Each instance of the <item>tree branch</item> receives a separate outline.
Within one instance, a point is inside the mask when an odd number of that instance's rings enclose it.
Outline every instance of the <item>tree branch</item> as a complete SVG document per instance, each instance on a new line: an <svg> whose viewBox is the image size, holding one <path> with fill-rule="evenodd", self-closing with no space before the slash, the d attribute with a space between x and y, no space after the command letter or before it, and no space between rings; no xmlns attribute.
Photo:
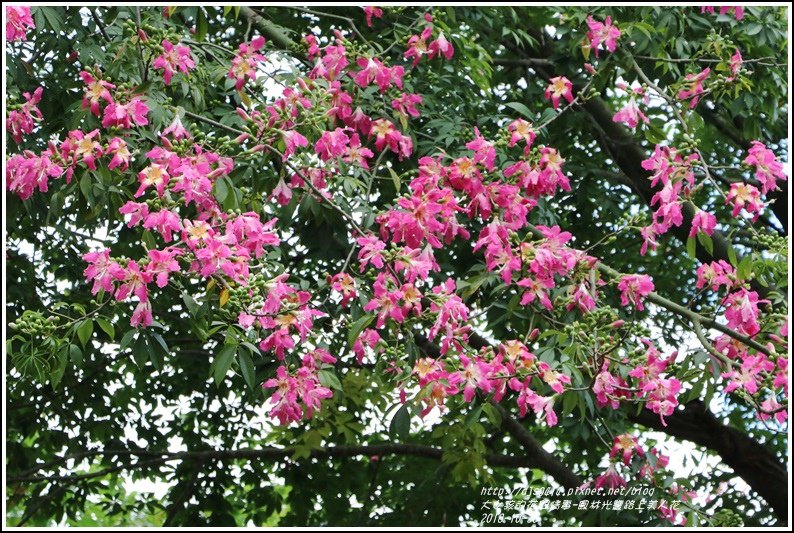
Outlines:
<svg viewBox="0 0 794 533"><path fill-rule="evenodd" d="M88 479L98 478L119 471L163 464L168 462L190 460L205 462L213 460L226 461L238 459L280 461L290 459L298 450L294 447L279 448L269 447L260 449L187 451L181 452L142 450L98 450L67 456L39 467L36 471L47 469L57 462L63 463L74 457L100 456L107 457L125 457L150 458L133 464L124 464L84 474L40 476L22 475L8 477L8 483L26 483L49 482L72 483ZM443 449L420 444L406 443L383 443L368 445L342 445L313 449L310 457L318 459L344 457L398 455L418 457L441 460L444 453ZM541 468L541 461L536 457L521 457L499 454L486 454L485 459L488 464L495 467L516 468Z"/></svg>
<svg viewBox="0 0 794 533"><path fill-rule="evenodd" d="M676 411L674 415L666 418L667 425L663 426L658 416L646 410L637 413L632 410L627 410L628 418L634 422L644 426L699 445L718 453L724 462L773 508L777 517L785 523L787 519L789 484L785 464L766 447L748 435L735 428L722 424L701 401L693 401Z"/></svg>

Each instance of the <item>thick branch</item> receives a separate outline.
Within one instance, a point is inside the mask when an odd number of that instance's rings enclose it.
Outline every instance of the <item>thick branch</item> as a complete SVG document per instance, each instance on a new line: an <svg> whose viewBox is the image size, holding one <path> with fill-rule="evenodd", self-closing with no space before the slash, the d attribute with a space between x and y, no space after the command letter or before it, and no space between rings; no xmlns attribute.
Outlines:
<svg viewBox="0 0 794 533"><path fill-rule="evenodd" d="M527 453L527 457L533 457L539 464L539 468L552 477L565 488L577 488L583 483L576 474L553 455L545 450L529 431L504 408L500 404L492 402L502 417L502 425L522 446Z"/></svg>
<svg viewBox="0 0 794 533"><path fill-rule="evenodd" d="M296 447L281 448L269 447L259 449L186 451L180 452L141 450L100 450L71 455L43 465L38 470L53 468L53 463L64 463L73 458L81 458L89 456L148 458L139 462L111 467L98 471L85 474L41 476L25 475L12 476L8 478L8 483L65 482L73 482L100 477L119 471L158 465L173 461L192 460L202 462L214 460L225 461L238 459L278 461L288 459L296 453ZM395 455L422 457L440 461L445 450L426 445L407 443L383 443L370 445L341 445L316 449L311 452L311 458L326 458ZM516 468L541 468L542 461L537 457L519 457L500 454L487 454L485 458L488 464L495 467Z"/></svg>
<svg viewBox="0 0 794 533"><path fill-rule="evenodd" d="M772 506L777 517L784 522L787 520L788 497L789 489L786 466L766 447L738 429L722 424L699 400L687 404L683 410L676 411L674 415L666 418L666 426L662 425L660 418L650 411L644 410L637 414L629 411L628 415L631 420L646 427L666 433L677 438L684 439L714 451L720 455L724 463L731 467L737 475L743 479L768 503Z"/></svg>

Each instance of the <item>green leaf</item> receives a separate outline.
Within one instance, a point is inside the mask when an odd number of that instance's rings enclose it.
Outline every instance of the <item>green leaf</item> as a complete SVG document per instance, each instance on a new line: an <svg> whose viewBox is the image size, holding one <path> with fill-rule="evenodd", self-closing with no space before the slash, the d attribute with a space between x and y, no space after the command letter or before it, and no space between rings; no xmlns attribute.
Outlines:
<svg viewBox="0 0 794 533"><path fill-rule="evenodd" d="M51 7L39 7L42 13L47 22L47 24L54 32L59 33L63 28L63 17L61 12L59 9Z"/></svg>
<svg viewBox="0 0 794 533"><path fill-rule="evenodd" d="M159 333L152 332L148 335L156 342L149 342L150 352L150 358L154 367L157 371L161 371L163 363L164 357L170 353L169 349L165 341Z"/></svg>
<svg viewBox="0 0 794 533"><path fill-rule="evenodd" d="M83 359L83 353L79 346L75 344L69 344L69 356L72 362L76 367L82 365Z"/></svg>
<svg viewBox="0 0 794 533"><path fill-rule="evenodd" d="M223 204L229 194L229 188L227 182L222 176L221 178L217 179L215 183L215 196L219 203Z"/></svg>
<svg viewBox="0 0 794 533"><path fill-rule="evenodd" d="M83 322L77 329L77 335L84 349L87 343L91 337L93 332L93 321L89 319Z"/></svg>
<svg viewBox="0 0 794 533"><path fill-rule="evenodd" d="M404 403L397 411L393 417L390 424L389 433L392 438L396 438L403 439L409 435L410 431L410 426L411 416L408 404Z"/></svg>
<svg viewBox="0 0 794 533"><path fill-rule="evenodd" d="M466 417L464 423L465 427L470 427L479 421L480 415L482 414L485 404L480 404L471 411Z"/></svg>
<svg viewBox="0 0 794 533"><path fill-rule="evenodd" d="M234 359L237 349L237 345L233 344L226 344L218 354L213 362L214 370L214 378L217 387L224 379Z"/></svg>
<svg viewBox="0 0 794 533"><path fill-rule="evenodd" d="M182 298L188 311L192 316L196 316L200 307L199 305L191 295L184 291L182 293Z"/></svg>
<svg viewBox="0 0 794 533"><path fill-rule="evenodd" d="M350 327L348 335L348 343L351 347L355 341L361 333L374 319L374 315L365 315L354 322Z"/></svg>
<svg viewBox="0 0 794 533"><path fill-rule="evenodd" d="M254 363L248 350L240 350L238 353L238 360L241 373L245 381L249 388L254 389L256 384L256 379Z"/></svg>
<svg viewBox="0 0 794 533"><path fill-rule="evenodd" d="M106 319L101 317L95 319L97 323L104 332L109 336L111 340L115 340L115 329L113 325Z"/></svg>
<svg viewBox="0 0 794 533"><path fill-rule="evenodd" d="M706 234L701 231L698 231L697 236L698 242L707 250L709 254L713 255L713 242L710 236Z"/></svg>
<svg viewBox="0 0 794 533"><path fill-rule="evenodd" d="M388 169L395 187L395 189L399 195L399 193L401 188L401 180L399 176L394 170L393 168L389 167L388 168Z"/></svg>
<svg viewBox="0 0 794 533"><path fill-rule="evenodd" d="M123 336L119 344L119 351L121 352L125 350L130 344L137 331L136 329L129 329Z"/></svg>
<svg viewBox="0 0 794 533"><path fill-rule="evenodd" d="M494 405L488 403L483 405L483 411L486 415L491 423L493 425L498 428L501 427L502 421L501 413L499 411Z"/></svg>
<svg viewBox="0 0 794 533"><path fill-rule="evenodd" d="M728 246L727 250L728 258L730 263L734 268L738 266L738 261L735 249L734 250L733 246Z"/></svg>
<svg viewBox="0 0 794 533"><path fill-rule="evenodd" d="M146 335L142 333L137 338L132 348L133 358L137 366L142 369L148 361L151 349Z"/></svg>
<svg viewBox="0 0 794 533"><path fill-rule="evenodd" d="M196 40L200 42L204 41L208 31L208 22L205 14L203 8L199 7L198 9L196 27Z"/></svg>
<svg viewBox="0 0 794 533"><path fill-rule="evenodd" d="M68 347L65 345L57 352L56 357L53 361L53 365L50 377L51 384L53 389L57 388L63 377L69 359L68 354Z"/></svg>
<svg viewBox="0 0 794 533"><path fill-rule="evenodd" d="M748 255L743 257L736 269L737 278L741 280L745 280L750 273L752 268L752 257Z"/></svg>
<svg viewBox="0 0 794 533"><path fill-rule="evenodd" d="M342 391L342 387L341 383L333 370L325 368L327 369L320 369L318 373L318 377L321 384L325 387L336 390Z"/></svg>
<svg viewBox="0 0 794 533"><path fill-rule="evenodd" d="M532 113L530 109L524 104L519 102L509 102L504 105L516 111L526 118L534 121L536 118L536 114Z"/></svg>

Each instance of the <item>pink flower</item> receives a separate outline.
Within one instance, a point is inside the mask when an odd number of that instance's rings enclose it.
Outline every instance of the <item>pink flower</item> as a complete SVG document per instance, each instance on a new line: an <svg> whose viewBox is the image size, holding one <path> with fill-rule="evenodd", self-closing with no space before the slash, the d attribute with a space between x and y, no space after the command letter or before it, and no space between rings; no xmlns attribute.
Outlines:
<svg viewBox="0 0 794 533"><path fill-rule="evenodd" d="M90 108L91 113L98 117L100 114L100 109L99 104L100 100L105 100L108 104L113 102L110 90L115 88L115 85L101 79L97 79L91 74L86 71L81 71L79 74L86 86L82 103L82 108Z"/></svg>
<svg viewBox="0 0 794 533"><path fill-rule="evenodd" d="M180 219L178 215L172 211L167 209L163 209L155 213L151 213L144 219L143 227L147 229L154 229L160 233L166 242L170 242L173 238L173 232L179 233L181 229Z"/></svg>
<svg viewBox="0 0 794 533"><path fill-rule="evenodd" d="M257 76L257 69L259 62L265 61L266 57L257 52L264 46L265 38L260 36L255 38L249 43L243 43L239 45L237 54L233 59L227 78L235 80L235 90L240 91L245 83L247 78L255 80Z"/></svg>
<svg viewBox="0 0 794 533"><path fill-rule="evenodd" d="M646 408L659 415L663 426L667 425L664 417L672 414L678 404L677 396L681 389L681 382L674 378L664 379L658 378L650 381L642 388L642 392L647 396Z"/></svg>
<svg viewBox="0 0 794 533"><path fill-rule="evenodd" d="M141 270L137 262L133 261L129 261L126 270L123 270L121 284L118 288L115 295L116 300L121 301L125 299L131 294L135 295L142 302L148 300L148 295L147 284L151 282L153 278L152 274Z"/></svg>
<svg viewBox="0 0 794 533"><path fill-rule="evenodd" d="M780 404L774 396L771 396L759 404L761 409L758 413L758 418L763 421L769 420L770 418L774 418L776 422L782 425L787 419L787 411L786 407Z"/></svg>
<svg viewBox="0 0 794 533"><path fill-rule="evenodd" d="M617 112L613 117L613 122L624 123L631 128L636 128L640 119L647 124L651 122L648 118L638 107L634 97L632 97L626 106Z"/></svg>
<svg viewBox="0 0 794 533"><path fill-rule="evenodd" d="M177 249L169 248L164 250L149 250L148 254L150 261L146 268L146 272L150 274L154 277L157 286L161 288L165 287L168 283L170 274L174 272L179 272L180 268L179 264L175 258L181 252Z"/></svg>
<svg viewBox="0 0 794 533"><path fill-rule="evenodd" d="M544 362L539 362L537 366L538 373L540 377L546 384L550 386L553 391L560 394L564 392L564 385L570 385L571 382L570 377L562 373L552 370L548 364Z"/></svg>
<svg viewBox="0 0 794 533"><path fill-rule="evenodd" d="M477 390L487 394L493 390L494 384L489 378L490 368L488 364L480 360L476 359L472 360L464 355L460 355L460 359L462 368L458 373L464 386L463 390L464 400L469 404L472 400Z"/></svg>
<svg viewBox="0 0 794 533"><path fill-rule="evenodd" d="M687 74L684 79L688 84L686 88L682 88L677 94L677 98L681 100L686 100L691 99L690 105L690 109L694 108L697 104L701 95L705 92L703 87L703 83L710 73L710 68L707 68L696 74Z"/></svg>
<svg viewBox="0 0 794 533"><path fill-rule="evenodd" d="M731 58L729 64L730 76L726 77L725 81L729 82L733 81L737 79L743 63L743 59L740 52L737 48L735 52Z"/></svg>
<svg viewBox="0 0 794 533"><path fill-rule="evenodd" d="M479 130L476 126L474 129L475 139L465 144L466 148L475 152L473 159L474 159L475 163L480 163L490 172L494 170L494 164L496 156L496 152L492 143L481 136Z"/></svg>
<svg viewBox="0 0 794 533"><path fill-rule="evenodd" d="M422 103L422 96L418 94L403 93L400 97L392 100L391 104L393 109L399 112L404 117L411 116L415 118L421 116L416 106Z"/></svg>
<svg viewBox="0 0 794 533"><path fill-rule="evenodd" d="M716 291L722 285L731 288L736 281L733 268L730 264L723 260L719 260L706 264L702 264L697 270L697 278L696 288L700 289L711 284L711 290Z"/></svg>
<svg viewBox="0 0 794 533"><path fill-rule="evenodd" d="M102 156L102 147L97 140L100 131L96 129L86 134L80 130L76 130L69 132L68 136L61 144L60 149L62 158L66 161L70 162L70 166L67 170L67 183L70 179L75 167L79 162L83 162L89 169L96 170L96 161L98 157Z"/></svg>
<svg viewBox="0 0 794 533"><path fill-rule="evenodd" d="M127 222L127 226L131 228L142 222L143 220L147 218L149 214L148 205L145 203L137 203L132 201L128 201L119 209L119 213L126 215L130 215L130 218Z"/></svg>
<svg viewBox="0 0 794 533"><path fill-rule="evenodd" d="M596 57L598 57L599 46L603 43L608 52L615 52L617 45L617 39L622 35L616 24L612 26L611 17L608 15L603 23L594 20L592 16L588 16L587 21L588 28L587 37L590 42L590 47L595 50Z"/></svg>
<svg viewBox="0 0 794 533"><path fill-rule="evenodd" d="M761 193L755 186L743 183L733 183L726 198L726 203L733 202L732 216L736 217L743 208L749 214L753 214L752 222L755 222L763 209L764 204L760 197Z"/></svg>
<svg viewBox="0 0 794 533"><path fill-rule="evenodd" d="M308 140L303 135L296 131L291 130L289 131L283 131L283 136L285 144L285 150L282 159L285 160L290 156L296 152L297 148L302 147L308 147Z"/></svg>
<svg viewBox="0 0 794 533"><path fill-rule="evenodd" d="M393 152L398 154L400 160L410 156L413 150L412 138L404 135L396 129L393 123L385 119L379 119L372 122L372 126L369 136L375 136L375 146L377 150L382 151L387 147Z"/></svg>
<svg viewBox="0 0 794 533"><path fill-rule="evenodd" d="M626 486L627 484L625 479L618 473L613 464L610 464L606 471L595 479L595 483L594 485L596 489L604 488L608 489L614 489Z"/></svg>
<svg viewBox="0 0 794 533"><path fill-rule="evenodd" d="M126 274L125 271L117 262L110 259L110 250L106 249L99 252L91 252L83 255L83 260L89 263L84 271L84 275L87 281L95 280L92 289L92 294L97 294L101 288L107 293L112 293L114 289L114 283L124 278Z"/></svg>
<svg viewBox="0 0 794 533"><path fill-rule="evenodd" d="M367 148L362 147L358 133L354 133L349 138L349 143L345 150L342 160L352 165L357 165L365 169L369 169L368 159L373 157L374 153Z"/></svg>
<svg viewBox="0 0 794 533"><path fill-rule="evenodd" d="M191 56L191 52L189 48L178 43L174 45L167 40L162 40L163 54L157 57L154 61L152 66L156 69L164 69L163 77L166 85L170 85L171 80L174 72L178 70L186 74L196 66L194 61Z"/></svg>
<svg viewBox="0 0 794 533"><path fill-rule="evenodd" d="M31 15L30 7L24 6L6 6L6 41L23 41L27 40L27 31L35 29L35 24Z"/></svg>
<svg viewBox="0 0 794 533"><path fill-rule="evenodd" d="M139 97L135 97L128 103L124 105L112 101L105 109L102 121L102 126L106 128L113 127L119 127L127 129L131 128L133 123L139 126L144 126L148 124L148 120L146 116L149 111L148 107Z"/></svg>
<svg viewBox="0 0 794 533"><path fill-rule="evenodd" d="M19 110L12 110L8 115L6 122L6 129L10 131L15 142L20 143L24 134L31 133L35 127L35 123L44 119L37 105L41 100L43 88L39 86L32 94L26 92L22 94L26 101Z"/></svg>
<svg viewBox="0 0 794 533"><path fill-rule="evenodd" d="M653 252L657 249L658 245L657 237L659 233L657 224L655 222L649 226L641 228L641 234L643 238L643 243L640 251L641 255L646 255L649 246Z"/></svg>
<svg viewBox="0 0 794 533"><path fill-rule="evenodd" d="M178 114L176 114L172 122L166 129L162 131L162 136L166 136L171 135L174 139L191 138L191 134L186 130Z"/></svg>
<svg viewBox="0 0 794 533"><path fill-rule="evenodd" d="M387 277L382 271L378 276L373 286L374 290L374 297L365 305L364 310L369 311L378 310L376 327L381 330L385 325L386 318L390 318L398 323L402 323L406 317L405 309L398 303L403 296L402 290L395 288L389 292L387 285L395 285L394 280L391 276Z"/></svg>
<svg viewBox="0 0 794 533"><path fill-rule="evenodd" d="M625 381L620 376L615 376L606 369L596 375L592 388L598 407L602 407L609 405L614 409L618 409L620 405L620 398L629 396L625 390L626 386Z"/></svg>
<svg viewBox="0 0 794 533"><path fill-rule="evenodd" d="M147 188L154 186L157 192L158 196L162 197L169 182L170 176L165 167L156 163L152 163L138 174L140 185L133 197L137 198L143 195Z"/></svg>
<svg viewBox="0 0 794 533"><path fill-rule="evenodd" d="M545 91L545 99L551 99L553 107L556 111L559 105L560 99L563 98L567 100L569 104L573 104L573 97L572 90L573 86L572 82L565 77L559 76L549 79L549 84Z"/></svg>
<svg viewBox="0 0 794 533"><path fill-rule="evenodd" d="M719 14L724 15L733 12L736 20L741 20L744 15L744 8L740 6L719 6ZM714 14L714 6L701 6L701 13L707 13Z"/></svg>
<svg viewBox="0 0 794 533"><path fill-rule="evenodd" d="M315 144L314 150L322 161L344 156L349 140L344 128L337 128L333 131L323 131L320 137Z"/></svg>
<svg viewBox="0 0 794 533"><path fill-rule="evenodd" d="M140 326L145 327L152 325L153 321L151 303L147 300L143 300L138 303L131 316L130 325L136 328Z"/></svg>
<svg viewBox="0 0 794 533"><path fill-rule="evenodd" d="M372 27L373 18L382 18L383 14L383 10L381 8L373 6L365 6L361 8L365 11L366 23L368 27Z"/></svg>
<svg viewBox="0 0 794 533"><path fill-rule="evenodd" d="M643 301L644 297L651 293L655 289L652 279L647 275L624 275L618 284L618 288L621 292L621 305L626 306L631 302L636 306L637 310L644 310Z"/></svg>
<svg viewBox="0 0 794 533"><path fill-rule="evenodd" d="M766 300L759 300L758 295L755 291L749 291L746 289L742 288L737 291L728 295L721 303L726 307L725 312L728 327L748 336L752 337L760 331L760 326L758 322L759 311L758 305L762 303L770 303Z"/></svg>
<svg viewBox="0 0 794 533"><path fill-rule="evenodd" d="M414 35L410 37L407 43L408 49L404 54L405 59L413 58L413 67L417 66L421 58L429 53L427 40L432 36L432 26L427 26L420 35Z"/></svg>
<svg viewBox="0 0 794 533"><path fill-rule="evenodd" d="M276 377L265 381L262 386L264 388L276 388L274 394L270 397L269 401L273 406L269 413L271 417L278 419L280 424L286 425L293 421L300 421L303 416L303 411L297 401L298 397L298 380L288 374L285 366L280 366L277 370Z"/></svg>
<svg viewBox="0 0 794 533"><path fill-rule="evenodd" d="M105 155L112 155L111 161L108 164L108 169L111 170L120 166L122 171L126 171L128 169L131 156L126 143L123 139L116 137L110 141L106 150L105 151Z"/></svg>
<svg viewBox="0 0 794 533"><path fill-rule="evenodd" d="M699 210L693 217L691 229L689 234L689 238L693 238L697 235L698 231L702 231L705 234L710 236L713 234L716 227L717 221L716 217L712 214L702 210Z"/></svg>
<svg viewBox="0 0 794 533"><path fill-rule="evenodd" d="M49 178L60 177L63 173L63 168L52 162L50 158L54 153L54 147L44 151L41 155L37 155L30 151L26 151L20 154L15 154L6 161L6 186L8 190L15 193L23 200L28 199L37 187L40 192L47 192Z"/></svg>
<svg viewBox="0 0 794 533"><path fill-rule="evenodd" d="M638 457L644 457L644 452L638 443L638 439L630 434L622 434L615 437L612 448L609 455L613 459L616 455L620 454L625 465L629 465L631 461L632 456L636 453Z"/></svg>
<svg viewBox="0 0 794 533"><path fill-rule="evenodd" d="M402 90L402 80L404 73L404 69L402 66L388 67L376 58L368 58L361 57L356 61L361 70L353 76L355 81L360 87L365 88L374 81L379 86L381 93L385 93L388 88L392 83Z"/></svg>
<svg viewBox="0 0 794 533"><path fill-rule="evenodd" d="M750 394L756 394L759 389L759 380L763 380L765 374L771 373L775 368L774 363L767 358L764 354L759 354L755 356L746 356L743 361L739 370L733 369L730 371L722 374L722 378L731 378L725 389L725 393L730 393L738 389L742 389Z"/></svg>
<svg viewBox="0 0 794 533"><path fill-rule="evenodd" d="M531 147L536 137L536 134L532 126L532 124L525 120L520 118L515 120L508 125L508 131L510 134L509 147L515 146L519 141L523 140L525 143L524 153L528 154Z"/></svg>
<svg viewBox="0 0 794 533"><path fill-rule="evenodd" d="M384 266L384 255L385 243L373 235L357 238L357 244L362 247L358 254L358 259L360 263L360 272L363 272L368 263L381 270Z"/></svg>
<svg viewBox="0 0 794 533"><path fill-rule="evenodd" d="M346 307L358 294L356 288L355 281L349 274L343 273L338 273L329 279L329 283L334 291L340 293L342 297L341 306Z"/></svg>
<svg viewBox="0 0 794 533"><path fill-rule="evenodd" d="M773 152L767 148L764 144L758 141L753 141L747 156L744 161L745 164L755 167L755 176L762 185L761 193L766 194L771 191L780 189L775 182L778 180L786 181L787 177L783 170L783 166Z"/></svg>
<svg viewBox="0 0 794 533"><path fill-rule="evenodd" d="M353 351L357 358L358 363L362 365L365 355L365 346L374 350L381 340L381 338L375 329L366 328L355 341L353 347ZM380 351L385 350L381 346Z"/></svg>
<svg viewBox="0 0 794 533"><path fill-rule="evenodd" d="M429 59L433 59L437 55L442 55L447 60L451 60L454 54L454 48L451 42L448 41L442 31L439 35L436 40L432 41L429 46Z"/></svg>

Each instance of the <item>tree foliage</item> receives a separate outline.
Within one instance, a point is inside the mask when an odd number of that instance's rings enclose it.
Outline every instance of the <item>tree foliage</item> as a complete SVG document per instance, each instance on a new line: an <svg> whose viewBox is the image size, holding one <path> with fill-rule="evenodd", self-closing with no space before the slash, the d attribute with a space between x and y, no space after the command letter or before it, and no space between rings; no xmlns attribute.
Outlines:
<svg viewBox="0 0 794 533"><path fill-rule="evenodd" d="M7 8L6 43L6 331L7 503L9 524L245 526L517 524L570 525L768 525L786 522L788 371L788 106L786 8L609 7L280 8L216 7L55 7ZM569 495L570 506L521 512L498 506L553 488L573 491L584 484L592 488L627 487L632 508L652 488L653 509L618 510L604 496ZM165 496L139 488L143 480L153 481Z"/></svg>

